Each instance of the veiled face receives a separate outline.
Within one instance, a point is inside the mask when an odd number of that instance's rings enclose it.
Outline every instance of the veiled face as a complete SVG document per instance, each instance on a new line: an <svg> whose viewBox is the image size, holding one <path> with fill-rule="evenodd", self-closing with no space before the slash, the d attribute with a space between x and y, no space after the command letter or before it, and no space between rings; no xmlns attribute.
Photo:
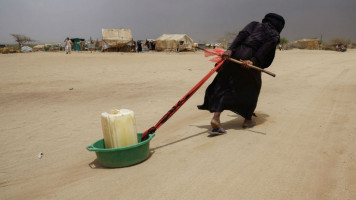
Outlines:
<svg viewBox="0 0 356 200"><path fill-rule="evenodd" d="M273 26L274 26L276 30L280 33L283 29L285 24L285 21L283 17L277 14L273 13L270 13L266 15L262 21L264 23L268 22L269 23Z"/></svg>

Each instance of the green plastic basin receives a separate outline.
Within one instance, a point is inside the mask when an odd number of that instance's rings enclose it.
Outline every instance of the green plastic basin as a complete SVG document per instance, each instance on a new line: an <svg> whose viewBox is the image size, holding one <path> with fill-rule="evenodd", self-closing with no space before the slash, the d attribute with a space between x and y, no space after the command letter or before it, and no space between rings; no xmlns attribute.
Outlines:
<svg viewBox="0 0 356 200"><path fill-rule="evenodd" d="M154 133L149 135L148 139L142 142L141 143L142 132L137 134L138 139L138 143L134 145L119 148L105 149L104 139L101 139L95 142L91 145L87 146L87 150L91 151L95 151L97 156L98 161L102 166L110 168L124 167L136 164L142 162L147 159L150 154L149 147L150 141L155 135Z"/></svg>

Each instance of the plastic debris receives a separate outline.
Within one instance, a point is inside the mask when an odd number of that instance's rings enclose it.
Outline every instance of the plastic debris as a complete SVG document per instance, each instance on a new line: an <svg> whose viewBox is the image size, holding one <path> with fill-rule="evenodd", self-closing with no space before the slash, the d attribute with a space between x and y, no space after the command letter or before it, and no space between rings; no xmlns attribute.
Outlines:
<svg viewBox="0 0 356 200"><path fill-rule="evenodd" d="M41 152L38 154L38 158L41 159L43 155L43 153Z"/></svg>

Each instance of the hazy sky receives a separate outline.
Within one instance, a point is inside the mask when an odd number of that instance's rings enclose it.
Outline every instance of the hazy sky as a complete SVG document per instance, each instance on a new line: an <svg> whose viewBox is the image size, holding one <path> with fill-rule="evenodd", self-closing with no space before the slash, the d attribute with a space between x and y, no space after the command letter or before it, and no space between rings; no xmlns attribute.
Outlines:
<svg viewBox="0 0 356 200"><path fill-rule="evenodd" d="M65 37L77 37L89 39L90 36L101 39L101 28L131 28L134 40L150 38L154 39L165 33L177 34L186 33L195 41L215 41L227 32L238 31L251 21L261 21L265 14L272 12L282 15L287 22L281 36L291 41L303 38L320 38L320 34L327 41L335 37L345 38L356 42L356 0L96 0L0 0L0 43L15 43L10 33L23 34L41 42L63 42Z"/></svg>

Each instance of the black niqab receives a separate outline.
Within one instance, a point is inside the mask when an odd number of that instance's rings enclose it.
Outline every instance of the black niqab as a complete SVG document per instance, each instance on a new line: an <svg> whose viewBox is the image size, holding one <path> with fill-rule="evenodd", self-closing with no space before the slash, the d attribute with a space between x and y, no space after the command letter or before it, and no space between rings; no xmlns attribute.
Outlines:
<svg viewBox="0 0 356 200"><path fill-rule="evenodd" d="M281 16L277 14L273 13L268 13L264 18L262 21L262 23L269 23L274 27L275 27L278 32L281 33L282 29L284 28L285 22L284 18Z"/></svg>

